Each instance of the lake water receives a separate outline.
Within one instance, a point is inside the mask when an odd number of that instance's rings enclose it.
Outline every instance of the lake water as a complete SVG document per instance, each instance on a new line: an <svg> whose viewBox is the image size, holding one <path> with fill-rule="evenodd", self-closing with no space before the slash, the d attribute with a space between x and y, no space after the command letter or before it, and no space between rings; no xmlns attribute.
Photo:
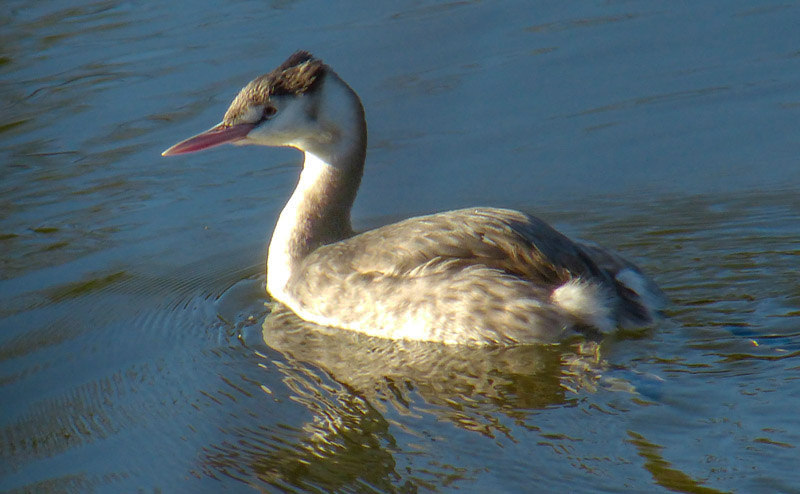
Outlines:
<svg viewBox="0 0 800 494"><path fill-rule="evenodd" d="M359 6L320 1L150 2L5 2L0 18L0 491L17 493L40 492L569 492L800 493L800 94L800 2L654 2L362 2ZM300 155L295 151L229 147L181 158L161 159L161 150L218 122L238 89L301 47L326 60L362 96L371 128L367 171L353 216L357 228L372 227L411 215L472 205L510 206L537 214L571 236L599 242L630 256L655 278L673 302L662 321L647 330L617 333L600 342L575 340L558 346L472 349L371 340L347 333L319 331L270 306L264 290L264 258L271 229L296 180Z"/></svg>

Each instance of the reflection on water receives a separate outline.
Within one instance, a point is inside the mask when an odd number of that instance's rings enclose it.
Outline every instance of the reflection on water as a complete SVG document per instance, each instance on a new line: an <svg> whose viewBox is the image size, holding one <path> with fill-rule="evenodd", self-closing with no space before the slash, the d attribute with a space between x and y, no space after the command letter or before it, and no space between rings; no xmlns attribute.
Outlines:
<svg viewBox="0 0 800 494"><path fill-rule="evenodd" d="M337 489L364 482L380 491L398 489L404 491L467 480L472 475L454 465L427 465L425 469L399 469L397 456L426 455L424 447L410 453L397 437L398 420L431 416L437 421L492 438L498 435L515 442L513 430L498 419L498 414L535 431L537 427L525 424L533 410L568 404L575 399L566 396L596 379L590 369L598 369L596 345L589 343L558 346L527 346L488 349L370 338L356 333L320 327L305 322L278 304L264 321L262 337L268 347L281 353L278 360L254 341L251 346L264 361L259 366L278 373L291 401L301 404L312 414L304 423L290 428L296 442L278 441L274 430L254 429L237 431L239 439L204 448L207 473L245 479L253 476L273 486ZM261 389L270 394L276 392L265 386Z"/></svg>
<svg viewBox="0 0 800 494"><path fill-rule="evenodd" d="M492 433L492 424L477 416L470 416L469 411L478 412L486 405L496 405L520 413L525 410L564 404L565 388L561 382L563 361L576 361L579 357L572 348L557 346L524 346L488 348L387 340L367 337L357 333L321 328L301 320L284 308L278 306L265 321L263 334L266 344L285 355L289 361L299 364L309 364L324 371L331 378L368 397L390 402L400 410L407 409L410 400L406 393L412 392L429 404L450 408L442 417L468 429ZM586 359L594 359L593 344L587 342ZM581 385L575 381L569 388L580 389Z"/></svg>

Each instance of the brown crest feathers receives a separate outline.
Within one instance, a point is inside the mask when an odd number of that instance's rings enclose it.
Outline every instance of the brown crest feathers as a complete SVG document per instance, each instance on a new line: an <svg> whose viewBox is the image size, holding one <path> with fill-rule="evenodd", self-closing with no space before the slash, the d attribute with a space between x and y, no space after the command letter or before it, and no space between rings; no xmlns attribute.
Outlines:
<svg viewBox="0 0 800 494"><path fill-rule="evenodd" d="M298 96L306 93L316 88L322 81L326 67L322 61L313 57L309 52L301 50L294 53L275 69L268 73L258 77L246 85L240 92L230 106L223 120L226 123L231 124L235 123L249 105L265 105L272 96Z"/></svg>
<svg viewBox="0 0 800 494"><path fill-rule="evenodd" d="M315 59L309 52L303 51L298 51L293 54L276 69L262 77L270 84L270 95L297 95L302 94L310 90L320 79L324 72L324 66L321 60Z"/></svg>

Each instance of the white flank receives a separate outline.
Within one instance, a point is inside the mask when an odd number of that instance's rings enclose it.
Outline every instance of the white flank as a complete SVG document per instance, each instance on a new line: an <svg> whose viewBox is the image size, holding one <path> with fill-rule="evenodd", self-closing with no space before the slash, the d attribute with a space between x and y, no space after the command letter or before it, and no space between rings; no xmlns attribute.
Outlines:
<svg viewBox="0 0 800 494"><path fill-rule="evenodd" d="M571 280L553 291L552 296L553 302L582 322L595 327L602 332L610 332L615 326L609 299L600 286L578 280Z"/></svg>

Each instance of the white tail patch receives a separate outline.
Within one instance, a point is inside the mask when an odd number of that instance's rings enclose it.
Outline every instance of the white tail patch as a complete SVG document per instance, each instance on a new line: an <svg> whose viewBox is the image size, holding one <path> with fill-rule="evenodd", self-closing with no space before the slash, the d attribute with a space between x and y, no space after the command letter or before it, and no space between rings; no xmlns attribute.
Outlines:
<svg viewBox="0 0 800 494"><path fill-rule="evenodd" d="M554 290L551 297L554 303L583 323L590 325L605 333L614 330L615 322L612 316L611 302L608 296L600 286L579 280L571 280Z"/></svg>
<svg viewBox="0 0 800 494"><path fill-rule="evenodd" d="M627 268L622 270L615 275L615 279L624 286L638 295L641 303L647 310L651 316L658 310L664 307L665 303L665 297L652 282L643 275L632 269Z"/></svg>

